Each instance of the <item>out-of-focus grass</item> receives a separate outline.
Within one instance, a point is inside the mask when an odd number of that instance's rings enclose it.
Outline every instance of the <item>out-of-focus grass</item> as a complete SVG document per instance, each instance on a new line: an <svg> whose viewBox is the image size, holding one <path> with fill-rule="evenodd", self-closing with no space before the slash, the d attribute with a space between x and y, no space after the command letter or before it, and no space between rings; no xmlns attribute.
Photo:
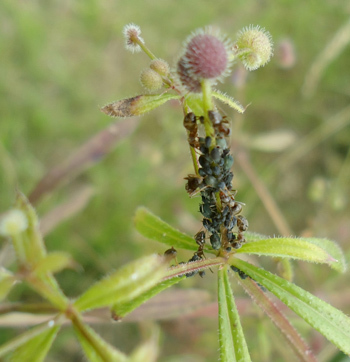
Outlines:
<svg viewBox="0 0 350 362"><path fill-rule="evenodd" d="M3 0L0 4L0 187L1 212L10 207L16 185L27 195L51 167L69 156L71 152L86 140L109 124L112 120L98 111L107 102L143 92L138 81L139 72L150 63L144 54L129 54L124 48L121 30L129 21L140 25L147 44L155 54L174 65L183 40L193 29L210 24L218 26L233 39L239 29L250 24L259 24L270 31L276 44L286 37L295 45L296 65L289 69L281 69L277 56L264 68L249 74L246 85L238 90L229 79L221 88L245 104L252 102L244 117L244 130L249 136L276 129L291 129L300 138L346 107L350 97L349 66L349 46L325 69L316 92L310 99L303 98L301 90L306 75L314 60L350 15L349 1L215 1L114 1L21 1ZM120 145L98 165L89 170L72 183L59 189L37 206L39 214L43 215L65 199L78 185L87 184L93 187L96 194L83 212L61 225L46 238L49 249L68 250L84 268L84 275L70 271L63 272L59 278L68 295L74 296L105 272L143 253L162 250L160 246L142 239L132 230L132 215L137 206L142 204L180 228L194 234L199 229L198 199L189 200L184 189L184 176L192 171L181 112L177 105L167 105L143 117L137 131ZM277 155L251 151L251 161L258 174L266 176L268 186L295 234L306 232L335 239L347 250L350 235L349 220L349 157L350 129L349 125L330 137L285 170L277 162ZM247 202L244 214L249 216L251 230L268 234L279 234L258 198L254 189L238 166L234 165L235 187L239 189L238 199ZM174 339L165 340L165 345L174 347L171 352L181 354L180 345L186 353L194 346L199 361L216 357L215 325L200 333L199 323L189 331L191 344L185 342L187 330L173 332ZM296 281L310 291L334 292L334 283L339 290L345 286L346 277L334 279L335 275L325 268L296 264ZM309 199L310 189L322 184L316 202ZM187 285L199 284L214 291L214 285L192 278ZM19 289L11 294L12 299L30 294ZM274 164L273 174L266 175L266 170ZM255 331L248 321L248 335ZM210 348L205 347L208 339L212 340ZM180 258L187 259L189 255L180 253ZM115 336L116 345L122 345ZM322 283L329 277L332 282ZM250 347L254 349L254 338Z"/></svg>

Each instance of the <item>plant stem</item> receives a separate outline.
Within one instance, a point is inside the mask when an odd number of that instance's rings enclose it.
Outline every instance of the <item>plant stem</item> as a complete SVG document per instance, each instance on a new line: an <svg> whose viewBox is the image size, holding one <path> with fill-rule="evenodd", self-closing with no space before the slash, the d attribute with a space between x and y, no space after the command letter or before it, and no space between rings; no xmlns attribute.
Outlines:
<svg viewBox="0 0 350 362"><path fill-rule="evenodd" d="M10 313L18 312L35 314L52 313L58 313L59 311L57 308L48 303L31 303L29 304L25 303L21 303L17 302L19 303L11 303L5 304L0 306L0 315L4 315Z"/></svg>
<svg viewBox="0 0 350 362"><path fill-rule="evenodd" d="M202 269L207 269L211 267L219 266L223 265L227 263L227 258L221 257L217 257L209 259L204 259L197 261L184 264L180 264L176 266L169 268L164 278L162 279L163 281L177 277L190 272L204 270Z"/></svg>
<svg viewBox="0 0 350 362"><path fill-rule="evenodd" d="M143 42L138 39L135 39L135 41L141 48L146 54L147 55L148 55L151 60L152 58L152 60L157 58L146 46Z"/></svg>
<svg viewBox="0 0 350 362"><path fill-rule="evenodd" d="M212 140L211 147L212 148L216 146L215 134L214 129L210 120L208 116L208 111L213 110L212 93L212 88L209 80L204 78L201 82L201 83L203 98L204 121L204 125L206 136L210 136Z"/></svg>

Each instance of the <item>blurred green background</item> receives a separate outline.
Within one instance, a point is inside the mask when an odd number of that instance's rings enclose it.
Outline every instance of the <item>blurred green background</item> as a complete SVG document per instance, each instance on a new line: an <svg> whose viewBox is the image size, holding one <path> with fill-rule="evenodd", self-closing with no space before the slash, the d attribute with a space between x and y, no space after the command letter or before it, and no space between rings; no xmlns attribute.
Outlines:
<svg viewBox="0 0 350 362"><path fill-rule="evenodd" d="M233 39L240 28L257 23L271 32L275 45L275 56L266 67L247 75L238 64L220 89L249 106L243 118L228 111L234 122L242 122L243 128L241 143L260 182L264 182L280 209L279 216L287 222L292 235L312 235L334 239L344 248L349 261L350 221L349 217L350 137L350 86L349 67L350 63L349 30L339 36L343 44L338 53L334 47L325 52L330 59L322 64L322 54L337 33L350 19L350 4L348 0L308 1L219 1L180 0L146 1L25 1L1 0L0 5L0 187L1 213L12 206L17 185L27 196L50 169L67 158L88 139L108 126L113 120L100 112L99 107L109 102L142 93L138 78L141 71L150 64L145 54L132 54L124 49L123 26L131 22L139 25L146 43L154 53L174 66L184 40L192 30L208 25L218 26ZM138 205L144 205L173 225L193 235L201 227L197 199L189 199L184 188L186 174L191 173L191 163L180 108L175 103L166 105L142 117L136 131L118 144L110 154L72 182L57 189L36 206L40 217L72 197L77 190L89 186L94 192L86 207L77 214L61 223L45 238L48 249L69 251L84 270L63 272L58 277L67 295L74 297L102 275L128 261L147 253L164 251L164 246L142 239L133 229L132 217ZM183 320L164 323L160 361L217 361L217 321L213 318L190 321ZM347 283L350 274L338 276L326 266L295 264L295 282L349 313L350 289ZM237 199L246 203L244 214L249 218L250 230L269 235L280 234L281 230L267 212L254 184L237 162L234 166L234 187L239 190ZM272 325L259 313L242 317L253 360L286 361L290 354L275 347L283 343ZM139 326L132 324L101 326L98 331L127 353L140 342ZM67 328L58 338L49 360L79 361L83 359L78 345ZM337 350L308 327L295 320L323 361L331 361ZM206 288L215 296L215 274L203 278L190 278L182 286ZM36 298L28 289L20 288L11 293L10 300ZM2 328L0 342L7 340L15 332ZM312 78L312 69L320 64L319 77ZM190 253L179 252L179 260L188 260ZM265 134L278 131L278 137L271 140ZM261 259L263 264L274 271L275 265ZM234 285L235 295L244 297L242 291ZM315 80L315 89L307 94L308 87ZM281 152L272 152L274 147L281 147Z"/></svg>

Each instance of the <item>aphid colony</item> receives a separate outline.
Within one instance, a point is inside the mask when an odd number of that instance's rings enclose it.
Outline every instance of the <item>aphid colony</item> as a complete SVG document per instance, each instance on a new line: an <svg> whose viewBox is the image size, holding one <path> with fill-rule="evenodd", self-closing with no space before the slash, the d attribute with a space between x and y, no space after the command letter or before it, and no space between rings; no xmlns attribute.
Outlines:
<svg viewBox="0 0 350 362"><path fill-rule="evenodd" d="M215 111L208 111L208 117L212 124L215 131L215 145L212 145L212 137L199 137L198 130L200 124L204 122L204 117L196 117L194 113L188 113L184 119L184 126L188 132L188 141L191 147L195 148L200 154L198 161L200 166L198 170L198 175L189 175L185 178L187 182L185 187L190 196L200 193L201 199L199 210L203 217L203 225L206 231L199 231L195 236L195 241L199 246L198 250L188 262L195 261L205 258L203 252L207 233L213 249L217 250L221 249L225 252L230 252L232 248L239 249L245 241L243 233L248 229L248 222L243 216L239 215L242 209L243 204L235 200L236 191L232 189L232 185L233 173L230 171L233 164L233 158L228 147L225 139L230 133L230 128L227 119ZM188 273L188 277L195 273Z"/></svg>

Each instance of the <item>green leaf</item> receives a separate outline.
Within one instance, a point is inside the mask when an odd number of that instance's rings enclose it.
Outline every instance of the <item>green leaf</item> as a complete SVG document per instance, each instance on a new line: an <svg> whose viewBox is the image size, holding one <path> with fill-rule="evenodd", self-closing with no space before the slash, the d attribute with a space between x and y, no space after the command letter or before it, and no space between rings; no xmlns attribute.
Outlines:
<svg viewBox="0 0 350 362"><path fill-rule="evenodd" d="M235 100L231 97L226 94L217 90L213 92L212 91L212 96L217 99L218 99L225 104L234 109L240 113L244 113L245 109L239 102Z"/></svg>
<svg viewBox="0 0 350 362"><path fill-rule="evenodd" d="M87 357L90 362L127 362L127 356L109 344L103 339L90 327L86 324L82 322L79 318L73 318L72 321L74 329L81 345Z"/></svg>
<svg viewBox="0 0 350 362"><path fill-rule="evenodd" d="M220 360L223 362L227 362L242 361L247 362L251 361L246 342L243 332L239 317L228 278L227 267L225 267L218 271L218 293L219 315L219 332L220 354Z"/></svg>
<svg viewBox="0 0 350 362"><path fill-rule="evenodd" d="M187 235L175 229L145 208L146 207L139 207L136 212L134 220L136 228L139 232L139 233L148 238L173 247L196 251L198 249L198 245L195 242L194 238Z"/></svg>
<svg viewBox="0 0 350 362"><path fill-rule="evenodd" d="M152 255L137 260L126 265L111 275L106 277L92 286L82 295L75 301L74 306L80 311L96 308L114 305L114 304L129 301L137 297L160 282L166 271L166 267L165 258L158 255Z"/></svg>
<svg viewBox="0 0 350 362"><path fill-rule="evenodd" d="M121 319L148 300L152 298L159 293L173 285L186 278L184 275L183 277L179 277L171 279L169 279L158 284L153 287L145 292L141 294L137 297L131 300L114 304L111 309L113 315L113 319L117 320Z"/></svg>
<svg viewBox="0 0 350 362"><path fill-rule="evenodd" d="M324 250L335 259L338 261L330 264L331 267L341 273L345 272L347 268L345 257L342 250L337 243L328 239L322 238L301 238L301 240L305 240L309 242L318 246Z"/></svg>
<svg viewBox="0 0 350 362"><path fill-rule="evenodd" d="M292 238L283 237L279 238L270 238L244 244L236 253L244 253L262 255L284 258L291 258L318 263L325 263L329 265L334 269L341 271L345 270L345 265L344 258L339 248L332 242L328 240L301 238Z"/></svg>
<svg viewBox="0 0 350 362"><path fill-rule="evenodd" d="M45 358L60 329L60 326L55 326L47 330L38 335L16 349L11 356L10 361L16 362L21 361L32 361L39 362L44 361Z"/></svg>
<svg viewBox="0 0 350 362"><path fill-rule="evenodd" d="M345 353L350 354L350 318L340 311L327 303L316 297L299 287L265 270L256 267L248 263L238 259L233 259L232 264L240 269L249 276L261 284L275 295L292 310L323 335Z"/></svg>
<svg viewBox="0 0 350 362"><path fill-rule="evenodd" d="M194 93L189 93L186 97L185 95L186 104L197 117L202 116L204 115L203 104L203 99L201 93L198 95Z"/></svg>
<svg viewBox="0 0 350 362"><path fill-rule="evenodd" d="M27 218L28 222L28 226L26 230L21 234L21 240L22 246L25 251L25 260L21 260L31 265L34 265L46 255L46 250L39 228L39 222L35 211L25 196L21 192L17 192L16 207L24 212Z"/></svg>
<svg viewBox="0 0 350 362"><path fill-rule="evenodd" d="M63 252L54 252L50 253L37 263L34 269L34 273L38 274L51 273L55 273L60 271L68 267L73 265L73 261L69 253Z"/></svg>
<svg viewBox="0 0 350 362"><path fill-rule="evenodd" d="M0 358L12 351L28 343L32 340L44 333L48 332L52 329L56 329L58 325L56 322L56 325L54 320L44 323L33 328L8 341L0 346Z"/></svg>
<svg viewBox="0 0 350 362"><path fill-rule="evenodd" d="M7 295L12 288L15 284L16 282L16 277L9 271L4 268L0 268L0 302L5 299Z"/></svg>
<svg viewBox="0 0 350 362"><path fill-rule="evenodd" d="M120 100L107 105L101 108L102 112L112 117L128 117L137 116L148 112L160 106L166 102L173 99L180 99L181 96L169 93L165 93L157 95L139 95L131 98L125 99Z"/></svg>

